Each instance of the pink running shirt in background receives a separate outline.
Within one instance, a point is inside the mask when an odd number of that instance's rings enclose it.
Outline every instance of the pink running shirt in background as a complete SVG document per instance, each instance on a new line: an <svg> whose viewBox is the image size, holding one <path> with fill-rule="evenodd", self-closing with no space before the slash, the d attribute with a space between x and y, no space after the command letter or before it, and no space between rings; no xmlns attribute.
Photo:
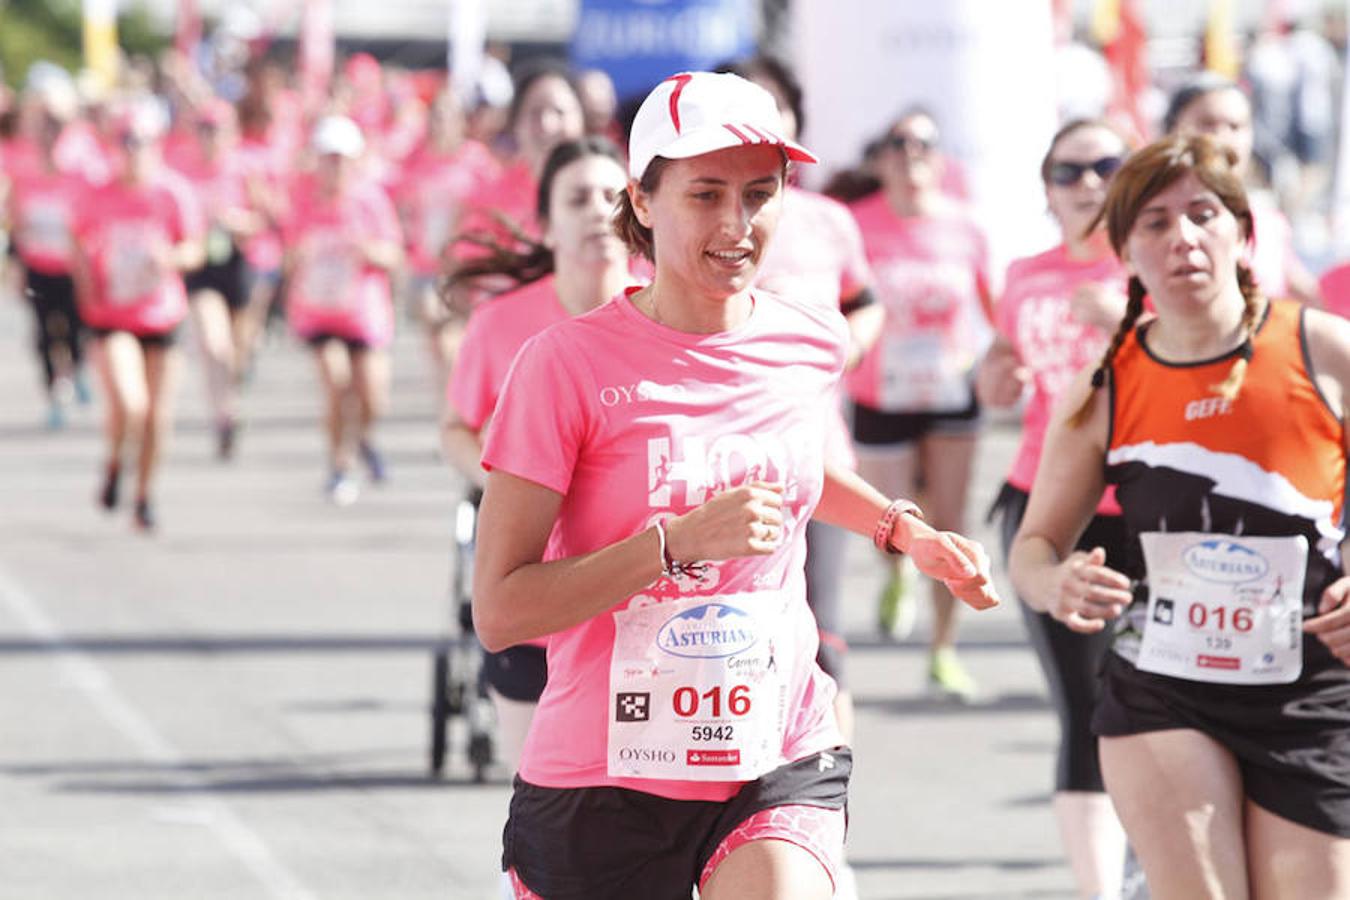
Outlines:
<svg viewBox="0 0 1350 900"><path fill-rule="evenodd" d="M290 277L286 306L289 323L301 339L323 334L363 341L374 347L386 346L392 338L394 325L390 274L366 262L361 244L378 240L402 244L402 234L393 205L381 187L370 181L354 181L344 195L336 199L324 198L311 178L299 179L292 196L289 214L283 229L286 244L299 259Z"/></svg>
<svg viewBox="0 0 1350 900"><path fill-rule="evenodd" d="M991 289L986 235L966 213L957 208L929 217L900 217L893 212L881 191L851 206L861 232L878 299L887 309L882 335L845 380L852 399L872 409L888 412L958 412L967 408L973 400L970 374L987 347L993 332L983 304Z"/></svg>
<svg viewBox="0 0 1350 900"><path fill-rule="evenodd" d="M80 311L83 321L92 328L129 331L136 334L162 334L175 328L186 314L186 295L181 272L163 269L157 258L185 240L200 240L204 235L204 218L190 186L179 176L163 169L151 184L134 187L115 181L92 191L78 210L73 232L90 265L92 295L84 298Z"/></svg>
<svg viewBox="0 0 1350 900"><path fill-rule="evenodd" d="M677 600L749 592L763 593L771 606L786 600L787 615L777 623L775 657L787 688L787 719L781 745L782 763L843 743L833 715L834 682L816 666L817 630L804 598L805 526L818 501L823 481L824 438L820 427L844 361L847 328L838 312L757 291L750 319L732 331L704 336L667 329L638 313L625 293L595 311L554 325L527 343L513 365L485 442L483 465L531 481L565 496L544 557L545 561L587 554L648 529L656 519L686 513L719 491L756 479L786 483L784 538L778 553L719 562L700 578L661 579L611 610L548 638L549 678L524 747L520 776L529 783L551 787L619 786L677 799L726 800L743 782L611 777L608 770L611 665L618 612Z"/></svg>
<svg viewBox="0 0 1350 900"><path fill-rule="evenodd" d="M853 298L872 283L857 223L844 205L826 196L789 186L785 193L779 226L758 271L756 283L767 291L838 309L844 300ZM828 423L826 459L852 470L858 465L842 410L843 394L841 386Z"/></svg>
<svg viewBox="0 0 1350 900"><path fill-rule="evenodd" d="M443 252L460 226L462 216L469 203L476 197L480 203L482 186L500 178L500 166L487 147L477 141L467 140L452 154L442 154L425 144L411 154L405 163L394 196L406 229L410 266L417 275L436 276L443 267Z"/></svg>
<svg viewBox="0 0 1350 900"><path fill-rule="evenodd" d="M12 173L9 198L11 235L18 256L27 269L47 275L63 275L71 272L73 229L79 207L91 190L89 183L76 175L32 169L22 169Z"/></svg>
<svg viewBox="0 0 1350 900"><path fill-rule="evenodd" d="M1111 334L1075 318L1071 301L1078 286L1089 283L1097 283L1125 296L1127 277L1124 267L1112 253L1097 261L1083 262L1071 259L1064 244L1038 255L1014 261L1009 268L1003 295L996 308L998 331L1009 341L1033 377L1023 413L1022 440L1007 478L1009 485L1029 493L1034 482L1051 414L1064 389L1082 369L1099 361ZM1120 515L1113 488L1109 486L1098 508L1098 514Z"/></svg>

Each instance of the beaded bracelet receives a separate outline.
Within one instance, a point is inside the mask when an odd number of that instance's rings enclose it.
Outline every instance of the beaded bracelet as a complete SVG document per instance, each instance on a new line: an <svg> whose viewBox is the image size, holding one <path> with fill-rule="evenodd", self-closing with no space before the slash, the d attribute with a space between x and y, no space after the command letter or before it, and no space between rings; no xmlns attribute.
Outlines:
<svg viewBox="0 0 1350 900"><path fill-rule="evenodd" d="M667 578L690 577L699 578L708 568L709 563L689 562L680 562L673 559L668 549L666 529L664 520L657 520L655 526L658 536L662 565L662 574Z"/></svg>
<svg viewBox="0 0 1350 900"><path fill-rule="evenodd" d="M908 500L896 499L890 503L878 521L873 533L872 539L875 546L883 552L894 555L901 554L901 550L891 544L890 537L896 521L904 514L911 514L923 520L923 513L918 505Z"/></svg>

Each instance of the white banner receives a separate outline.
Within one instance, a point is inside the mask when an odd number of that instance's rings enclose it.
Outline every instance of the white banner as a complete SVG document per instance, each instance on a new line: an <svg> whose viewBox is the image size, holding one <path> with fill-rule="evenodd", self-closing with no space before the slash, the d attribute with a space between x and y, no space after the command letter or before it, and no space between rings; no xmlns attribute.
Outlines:
<svg viewBox="0 0 1350 900"><path fill-rule="evenodd" d="M1039 163L1057 125L1051 0L944 0L935 4L886 0L835 0L792 4L795 57L806 95L806 144L823 158L819 172L808 175L817 184L831 171L857 163L864 143L880 134L905 108L918 103L937 117L944 153L960 161L977 215L990 234L996 278L1010 259L1044 250L1056 241L1039 176Z"/></svg>

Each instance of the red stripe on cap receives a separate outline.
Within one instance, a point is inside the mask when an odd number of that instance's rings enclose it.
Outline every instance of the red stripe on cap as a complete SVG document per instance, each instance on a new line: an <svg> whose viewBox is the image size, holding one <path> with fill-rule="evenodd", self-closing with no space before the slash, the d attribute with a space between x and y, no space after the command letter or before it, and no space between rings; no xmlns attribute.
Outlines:
<svg viewBox="0 0 1350 900"><path fill-rule="evenodd" d="M692 79L693 75L689 73L681 73L665 80L675 82L675 86L671 94L669 102L670 114L675 129L678 135L681 130L679 111L679 99L684 88Z"/></svg>
<svg viewBox="0 0 1350 900"><path fill-rule="evenodd" d="M730 124L724 124L724 127L739 139L744 144L752 144L756 142L748 137L734 126Z"/></svg>
<svg viewBox="0 0 1350 900"><path fill-rule="evenodd" d="M760 130L748 124L742 124L743 128L757 137L760 142L775 143L780 143L766 132Z"/></svg>

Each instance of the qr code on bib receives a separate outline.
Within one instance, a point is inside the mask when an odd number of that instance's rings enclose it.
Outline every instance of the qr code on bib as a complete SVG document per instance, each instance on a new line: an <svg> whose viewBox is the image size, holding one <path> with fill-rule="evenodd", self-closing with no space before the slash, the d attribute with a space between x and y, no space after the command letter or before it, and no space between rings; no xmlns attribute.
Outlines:
<svg viewBox="0 0 1350 900"><path fill-rule="evenodd" d="M648 721L650 717L650 693L616 693L616 722L635 722Z"/></svg>

